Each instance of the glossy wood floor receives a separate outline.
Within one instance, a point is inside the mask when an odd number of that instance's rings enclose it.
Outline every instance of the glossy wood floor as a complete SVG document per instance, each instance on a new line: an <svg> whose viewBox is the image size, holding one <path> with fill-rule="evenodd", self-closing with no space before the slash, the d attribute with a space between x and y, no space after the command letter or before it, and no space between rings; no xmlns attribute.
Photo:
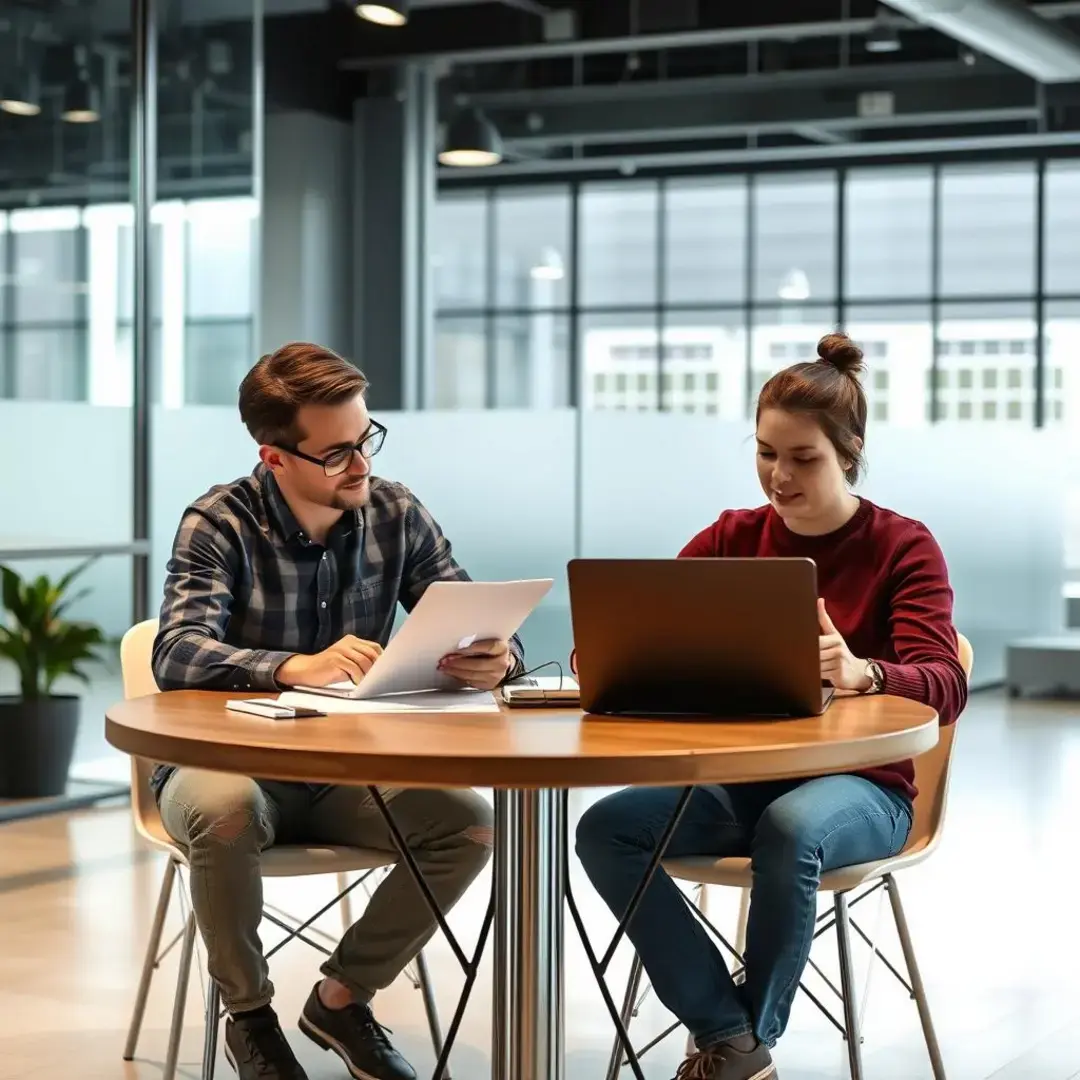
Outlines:
<svg viewBox="0 0 1080 1080"><path fill-rule="evenodd" d="M1080 840L1080 703L1010 702L992 693L975 696L962 722L945 844L930 862L900 880L951 1080L1066 1080L1080 1077L1080 934L1076 903ZM119 1060L162 867L159 857L139 850L125 809L106 809L0 827L0 1080L160 1077L173 991L175 953L166 958L155 981L136 1063ZM865 1022L864 1058L868 1080L915 1080L931 1076L914 1006L879 964L873 971ZM567 952L567 1080L602 1080L610 1046L610 1026L572 931ZM846 1077L846 1053L840 1037L805 998L800 998L776 1058L782 1080L821 1080ZM317 973L316 955L296 942L274 959L279 1011L312 1080L345 1077L343 1068L296 1033L295 1016ZM419 995L401 980L377 1000L377 1013L422 1075L433 1066ZM484 978L468 1014L453 1065L458 1080L488 1077L489 981ZM330 896L332 881L271 882L267 900L295 914L306 914ZM201 1042L201 986L196 978L191 988L181 1075L197 1078ZM448 947L437 942L429 955L446 1020L462 980ZM474 941L486 896L486 877L453 914L452 923L467 942ZM669 1080L679 1061L683 1037L675 1035L645 1059L649 1080ZM581 879L575 887L596 941L611 933L614 923ZM666 1012L650 997L633 1026L641 1042L667 1024ZM713 889L709 910L723 928L734 923L735 898ZM829 972L836 972L832 937L820 940L813 954ZM886 904L880 938L887 953L898 956ZM619 998L628 961L624 950L612 971ZM863 907L863 926L873 931L877 914L876 897ZM596 793L578 793L571 804L575 815ZM321 925L329 935L339 930L340 920L332 914ZM170 936L181 924L175 905L169 922ZM222 1059L218 1076L232 1075ZM866 951L856 953L864 973Z"/></svg>

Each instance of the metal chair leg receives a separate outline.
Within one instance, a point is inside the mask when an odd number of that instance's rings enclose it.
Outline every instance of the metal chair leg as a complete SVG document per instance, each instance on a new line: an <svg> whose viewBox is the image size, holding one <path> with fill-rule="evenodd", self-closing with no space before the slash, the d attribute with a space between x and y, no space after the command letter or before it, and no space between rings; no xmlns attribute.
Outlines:
<svg viewBox="0 0 1080 1080"><path fill-rule="evenodd" d="M892 875L886 875L884 880L892 908L894 918L915 998L935 1080L946 1080L946 1074L925 991L917 963L909 929L896 882Z"/></svg>
<svg viewBox="0 0 1080 1080"><path fill-rule="evenodd" d="M193 911L188 917L182 946L168 1047L163 1073L163 1080L174 1080L177 1066L181 1038L183 1030L184 1016L194 949L196 925Z"/></svg>
<svg viewBox="0 0 1080 1080"><path fill-rule="evenodd" d="M204 1045L201 1076L201 1080L214 1080L216 1064L218 1037L220 1026L220 992L215 980L210 976L206 1000Z"/></svg>
<svg viewBox="0 0 1080 1080"><path fill-rule="evenodd" d="M837 892L834 896L834 904L846 1033L851 1080L863 1080L861 1053L861 1039L858 1022L857 991L851 949L850 930L847 899L845 893Z"/></svg>
<svg viewBox="0 0 1080 1080"><path fill-rule="evenodd" d="M340 906L341 910L343 931L347 932L355 921L352 904L352 893L348 891L350 884L349 875L340 871L337 875L337 889L341 897Z"/></svg>
<svg viewBox="0 0 1080 1080"><path fill-rule="evenodd" d="M635 950L622 1008L620 1016L624 1027L628 1029L633 1015L643 973L643 964ZM606 1075L606 1080L616 1080L622 1068L623 1045L616 1034L611 1057Z"/></svg>
<svg viewBox="0 0 1080 1080"><path fill-rule="evenodd" d="M414 959L417 976L417 985L421 992L433 1047L437 1061L441 1058L444 1045L440 1019L434 993L429 968L424 954L421 950ZM452 1080L449 1063L444 1068L442 1076L436 1080Z"/></svg>
<svg viewBox="0 0 1080 1080"><path fill-rule="evenodd" d="M176 862L170 857L164 871L141 974L122 1060L130 1061L134 1058L144 1016L153 974L157 966L161 940L176 877Z"/></svg>
<svg viewBox="0 0 1080 1080"><path fill-rule="evenodd" d="M748 917L751 898L751 890L743 887L740 891L740 901L738 915L737 929L735 941L735 947L740 955L745 955Z"/></svg>

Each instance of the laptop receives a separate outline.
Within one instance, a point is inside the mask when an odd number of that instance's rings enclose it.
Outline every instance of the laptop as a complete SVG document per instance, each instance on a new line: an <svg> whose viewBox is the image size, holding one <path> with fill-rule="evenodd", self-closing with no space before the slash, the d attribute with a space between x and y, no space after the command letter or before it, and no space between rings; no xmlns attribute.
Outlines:
<svg viewBox="0 0 1080 1080"><path fill-rule="evenodd" d="M582 709L589 713L610 715L732 717L793 717L821 715L833 697L833 687L821 685L816 564L807 558L714 558L710 559L573 559L568 565L570 603Z"/></svg>

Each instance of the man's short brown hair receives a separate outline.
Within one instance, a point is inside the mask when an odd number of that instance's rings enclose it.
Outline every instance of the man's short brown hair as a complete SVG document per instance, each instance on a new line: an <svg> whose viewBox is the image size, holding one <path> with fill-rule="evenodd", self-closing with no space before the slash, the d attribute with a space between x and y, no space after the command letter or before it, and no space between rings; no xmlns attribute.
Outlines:
<svg viewBox="0 0 1080 1080"><path fill-rule="evenodd" d="M306 405L339 405L351 400L365 391L369 381L357 367L328 348L306 342L293 342L263 356L246 375L239 388L239 409L241 417L250 434L260 445L295 446L306 437L298 427L297 414Z"/></svg>

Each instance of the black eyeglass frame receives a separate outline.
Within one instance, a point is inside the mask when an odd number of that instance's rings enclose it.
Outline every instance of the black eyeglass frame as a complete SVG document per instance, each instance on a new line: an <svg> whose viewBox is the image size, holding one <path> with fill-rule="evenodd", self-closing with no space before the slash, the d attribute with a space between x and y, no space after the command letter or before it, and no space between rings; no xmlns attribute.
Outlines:
<svg viewBox="0 0 1080 1080"><path fill-rule="evenodd" d="M373 419L363 437L351 448L346 447L334 450L323 459L301 451L294 446L282 445L278 447L283 451L308 462L322 466L325 475L329 477L340 475L346 471L351 463L353 454L358 453L368 461L381 451L387 434L387 428ZM328 463L345 454L343 466L334 472L330 472ZM364 444L377 437L378 442L374 449L366 454L363 448Z"/></svg>

